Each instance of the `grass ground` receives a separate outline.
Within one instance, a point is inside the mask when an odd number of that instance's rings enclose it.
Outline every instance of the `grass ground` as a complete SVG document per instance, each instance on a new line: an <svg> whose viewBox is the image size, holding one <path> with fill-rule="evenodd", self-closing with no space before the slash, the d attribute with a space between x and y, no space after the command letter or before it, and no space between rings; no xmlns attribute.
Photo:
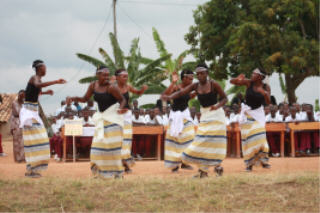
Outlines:
<svg viewBox="0 0 320 213"><path fill-rule="evenodd" d="M129 179L117 180L87 179L66 179L54 178L7 180L0 180L0 212L14 211L19 212L67 212L71 211L84 212L88 211L145 212L192 212L196 211L215 212L319 212L319 172L301 172L294 174L249 174L243 173L230 175L217 178L213 176L203 180L177 177L168 178L144 177L134 177Z"/></svg>

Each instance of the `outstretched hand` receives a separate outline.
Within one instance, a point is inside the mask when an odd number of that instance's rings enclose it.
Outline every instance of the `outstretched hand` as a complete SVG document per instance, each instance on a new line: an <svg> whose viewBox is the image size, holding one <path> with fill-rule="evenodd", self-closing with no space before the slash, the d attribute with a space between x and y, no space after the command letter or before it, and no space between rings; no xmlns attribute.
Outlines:
<svg viewBox="0 0 320 213"><path fill-rule="evenodd" d="M67 83L67 81L63 79L58 79L57 82L57 84L63 84Z"/></svg>
<svg viewBox="0 0 320 213"><path fill-rule="evenodd" d="M245 75L243 74L241 74L237 76L237 79L240 80L244 80L245 79Z"/></svg>
<svg viewBox="0 0 320 213"><path fill-rule="evenodd" d="M119 109L117 110L118 114L123 114L127 112L129 110L127 109Z"/></svg>
<svg viewBox="0 0 320 213"><path fill-rule="evenodd" d="M49 90L48 89L47 94L52 96L54 94L53 90Z"/></svg>

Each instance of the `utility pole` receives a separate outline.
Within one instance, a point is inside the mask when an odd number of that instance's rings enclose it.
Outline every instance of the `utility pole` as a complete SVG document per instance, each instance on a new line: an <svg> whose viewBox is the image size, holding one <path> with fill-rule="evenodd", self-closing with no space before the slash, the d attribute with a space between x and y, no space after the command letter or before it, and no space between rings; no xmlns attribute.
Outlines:
<svg viewBox="0 0 320 213"><path fill-rule="evenodd" d="M113 15L114 29L114 34L116 39L117 39L117 35L116 22L116 1L118 0L113 0Z"/></svg>

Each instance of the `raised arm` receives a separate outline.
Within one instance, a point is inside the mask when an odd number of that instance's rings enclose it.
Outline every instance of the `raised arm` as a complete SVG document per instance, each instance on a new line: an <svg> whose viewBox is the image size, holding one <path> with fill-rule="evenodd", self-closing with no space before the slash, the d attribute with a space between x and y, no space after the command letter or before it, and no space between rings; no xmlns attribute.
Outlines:
<svg viewBox="0 0 320 213"><path fill-rule="evenodd" d="M45 82L41 82L40 78L39 78L35 76L30 79L31 83L32 83L36 86L34 87L41 88L46 87L56 84L63 84L67 82L63 79L61 79L53 81Z"/></svg>
<svg viewBox="0 0 320 213"><path fill-rule="evenodd" d="M215 82L211 82L213 87L214 87L214 89L218 92L220 99L218 103L211 107L211 110L215 110L223 106L227 103L228 99L225 93L219 84Z"/></svg>
<svg viewBox="0 0 320 213"><path fill-rule="evenodd" d="M170 95L171 94L175 91L177 90L177 84L176 84L178 80L178 76L175 72L172 76L172 81L170 85L162 94L166 95Z"/></svg>
<svg viewBox="0 0 320 213"><path fill-rule="evenodd" d="M67 102L71 102L70 103L75 101L77 102L81 102L83 103L88 101L91 97L93 93L94 89L94 82L90 84L87 90L87 91L83 97L67 97Z"/></svg>
<svg viewBox="0 0 320 213"><path fill-rule="evenodd" d="M169 96L163 94L161 97L163 100L170 100L175 99L186 94L187 94L196 89L196 84L198 83L194 83L174 93Z"/></svg>
<svg viewBox="0 0 320 213"><path fill-rule="evenodd" d="M141 89L139 90L135 88L130 85L128 85L128 90L132 93L139 95L142 95L148 88L148 86L147 85L143 85Z"/></svg>
<svg viewBox="0 0 320 213"><path fill-rule="evenodd" d="M270 92L271 91L269 86L267 85L265 89L261 87L258 88L258 92L262 94L264 97L266 104L269 105L271 103Z"/></svg>
<svg viewBox="0 0 320 213"><path fill-rule="evenodd" d="M230 83L235 84L233 85L241 86L245 85L247 87L251 86L250 85L251 80L244 77L246 76L243 74L241 74L235 78L232 78L230 81Z"/></svg>

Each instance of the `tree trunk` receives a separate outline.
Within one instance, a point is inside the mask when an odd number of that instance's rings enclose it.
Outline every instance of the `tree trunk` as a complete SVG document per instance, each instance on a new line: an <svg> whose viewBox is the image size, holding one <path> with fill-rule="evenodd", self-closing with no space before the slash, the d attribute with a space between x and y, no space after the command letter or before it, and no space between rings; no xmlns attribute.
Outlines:
<svg viewBox="0 0 320 213"><path fill-rule="evenodd" d="M293 79L293 76L295 75L289 74L285 74L286 90L287 95L289 104L295 103L296 102L296 98L295 91L298 85L296 85Z"/></svg>

